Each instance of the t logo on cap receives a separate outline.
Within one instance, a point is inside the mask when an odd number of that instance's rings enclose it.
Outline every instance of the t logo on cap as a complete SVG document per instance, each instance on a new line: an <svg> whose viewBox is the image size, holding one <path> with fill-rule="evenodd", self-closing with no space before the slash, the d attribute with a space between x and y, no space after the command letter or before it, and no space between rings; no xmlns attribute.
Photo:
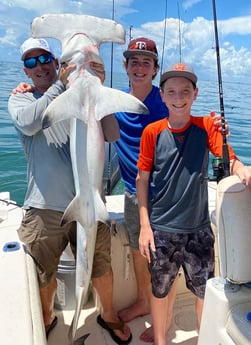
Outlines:
<svg viewBox="0 0 251 345"><path fill-rule="evenodd" d="M139 37L139 38L131 40L128 45L128 49L123 53L124 57L128 59L130 57L136 54L145 55L152 57L154 60L158 60L158 53L155 42L152 40L147 38L141 37Z"/></svg>
<svg viewBox="0 0 251 345"><path fill-rule="evenodd" d="M147 46L146 48L146 42L141 41L137 41L136 43L135 41L135 45L138 46L134 49L145 50L146 50Z"/></svg>

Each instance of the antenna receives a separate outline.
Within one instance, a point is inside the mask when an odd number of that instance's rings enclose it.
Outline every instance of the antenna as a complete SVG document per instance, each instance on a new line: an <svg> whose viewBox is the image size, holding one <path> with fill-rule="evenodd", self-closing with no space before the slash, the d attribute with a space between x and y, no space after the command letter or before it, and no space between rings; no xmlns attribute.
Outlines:
<svg viewBox="0 0 251 345"><path fill-rule="evenodd" d="M181 46L181 33L180 18L179 3L179 1L177 1L178 19L179 17L179 53L180 61L179 60L180 64L182 59Z"/></svg>
<svg viewBox="0 0 251 345"><path fill-rule="evenodd" d="M165 43L166 33L167 19L166 21L167 15L167 0L166 0L165 5L165 14L164 29L163 41L162 52L161 66L160 69L160 76L162 73L163 65L164 55Z"/></svg>
<svg viewBox="0 0 251 345"><path fill-rule="evenodd" d="M129 30L129 43L132 39L132 31L133 25L130 25Z"/></svg>
<svg viewBox="0 0 251 345"><path fill-rule="evenodd" d="M110 80L110 86L112 89L113 83L113 57L114 45L112 41L111 44L111 65ZM112 20L114 20L114 15L115 9L114 0L113 0L112 7Z"/></svg>
<svg viewBox="0 0 251 345"><path fill-rule="evenodd" d="M112 149L112 145L109 141L108 146L108 153L107 172L107 189L106 194L109 195L111 194L111 169ZM113 56L114 46L112 41L111 44L111 63L110 82L110 86L112 89L113 83ZM114 15L115 9L114 0L113 0L112 7L112 20L114 20Z"/></svg>

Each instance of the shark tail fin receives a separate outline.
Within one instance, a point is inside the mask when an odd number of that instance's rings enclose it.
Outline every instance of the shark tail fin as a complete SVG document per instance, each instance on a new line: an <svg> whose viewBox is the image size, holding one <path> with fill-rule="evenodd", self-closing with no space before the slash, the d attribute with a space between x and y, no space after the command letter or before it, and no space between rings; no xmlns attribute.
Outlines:
<svg viewBox="0 0 251 345"><path fill-rule="evenodd" d="M80 296L84 296L83 295L85 288L83 287L79 287L78 295L79 297L76 298L76 306L74 315L68 332L68 338L71 342L73 345L78 325L78 322L80 314L82 307L82 299Z"/></svg>

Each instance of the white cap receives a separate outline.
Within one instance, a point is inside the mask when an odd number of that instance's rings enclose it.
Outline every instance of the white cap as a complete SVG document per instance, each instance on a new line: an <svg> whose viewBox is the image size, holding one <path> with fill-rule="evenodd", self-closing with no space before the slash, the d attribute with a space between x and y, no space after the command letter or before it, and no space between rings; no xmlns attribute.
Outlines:
<svg viewBox="0 0 251 345"><path fill-rule="evenodd" d="M30 38L23 42L23 43L20 48L21 58L21 60L24 60L27 53L35 49L42 49L50 53L54 56L53 52L51 48L46 40L41 38L40 39Z"/></svg>
<svg viewBox="0 0 251 345"><path fill-rule="evenodd" d="M195 85L196 85L197 81L197 76L196 76L192 67L192 66L179 62L181 63L177 63L168 67L166 71L161 75L160 80L160 87L168 78L177 77L184 77L188 79Z"/></svg>

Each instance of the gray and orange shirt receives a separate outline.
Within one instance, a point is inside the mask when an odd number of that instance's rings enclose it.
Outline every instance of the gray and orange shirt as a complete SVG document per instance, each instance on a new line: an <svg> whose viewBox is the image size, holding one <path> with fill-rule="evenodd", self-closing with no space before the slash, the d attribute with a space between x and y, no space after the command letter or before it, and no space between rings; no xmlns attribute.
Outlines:
<svg viewBox="0 0 251 345"><path fill-rule="evenodd" d="M209 151L216 156L222 156L222 148L223 142L222 135L214 125L212 117L197 117L191 116L188 124L183 128L176 130L169 128L167 118L161 120L151 124L146 127L142 135L140 145L140 153L137 165L139 169L151 172L150 177L150 191L151 199L150 222L153 229L175 233L191 233L204 229L210 225L210 221L208 209L208 187L207 180ZM238 159L229 144L229 159Z"/></svg>

